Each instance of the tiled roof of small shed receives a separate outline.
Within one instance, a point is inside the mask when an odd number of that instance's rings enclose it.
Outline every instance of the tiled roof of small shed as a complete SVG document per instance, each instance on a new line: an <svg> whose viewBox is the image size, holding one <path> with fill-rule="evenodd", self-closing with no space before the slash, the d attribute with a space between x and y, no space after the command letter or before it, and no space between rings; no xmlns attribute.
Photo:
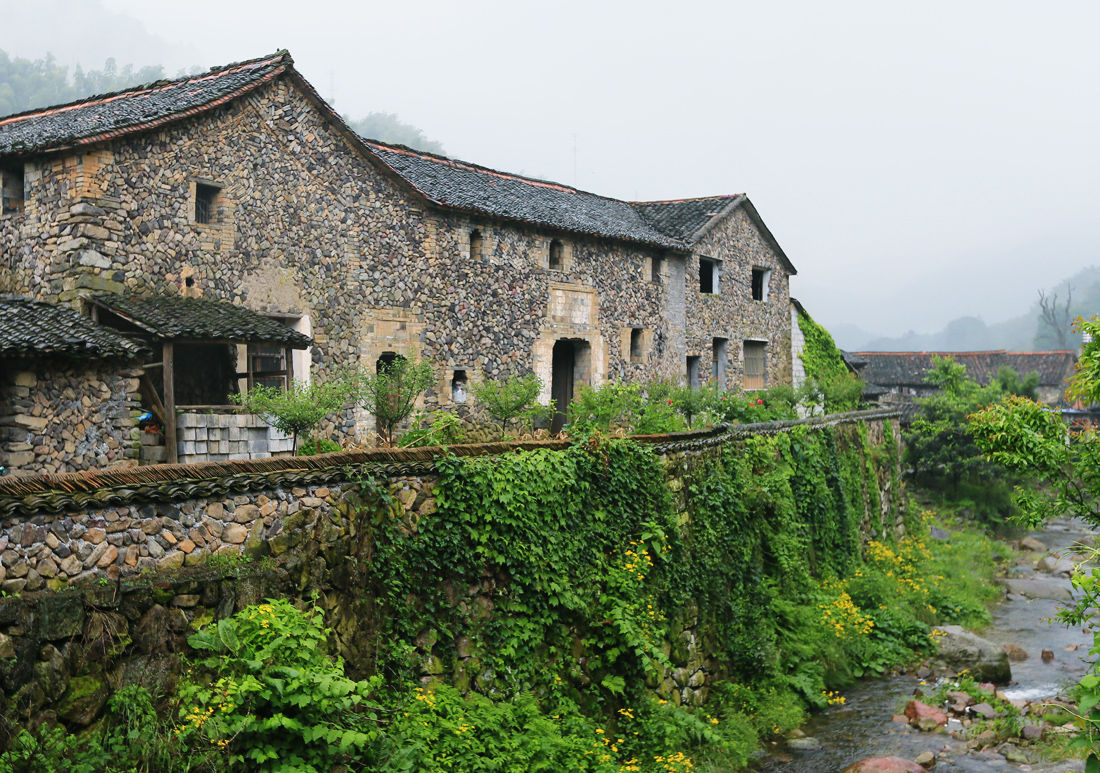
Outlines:
<svg viewBox="0 0 1100 773"><path fill-rule="evenodd" d="M366 140L366 146L384 164L424 196L437 205L536 224L573 232L626 240L659 246L684 249L683 242L656 229L630 203L589 193L567 186L520 176L399 146L388 145L374 140Z"/></svg>
<svg viewBox="0 0 1100 773"><path fill-rule="evenodd" d="M707 225L742 194L676 200L643 202L635 202L631 205L656 229L670 237L687 242L692 241L692 237Z"/></svg>
<svg viewBox="0 0 1100 773"><path fill-rule="evenodd" d="M15 297L0 297L0 356L15 357L54 355L88 359L105 358L133 358L145 352L140 344L129 340L113 330L97 324L71 309L40 301Z"/></svg>
<svg viewBox="0 0 1100 773"><path fill-rule="evenodd" d="M269 81L292 65L291 55L283 51L265 57L214 69L207 73L171 81L163 81L109 94L90 97L74 103L29 111L0 119L0 155L23 154L97 142L135 131L148 129L216 107Z"/></svg>
<svg viewBox="0 0 1100 773"><path fill-rule="evenodd" d="M298 348L307 348L312 342L310 338L264 315L227 301L167 295L139 296L113 295L101 295L94 298L96 304L162 339L206 340L273 343Z"/></svg>
<svg viewBox="0 0 1100 773"><path fill-rule="evenodd" d="M996 376L1000 367L1011 367L1023 377L1033 371L1038 372L1042 386L1060 386L1070 374L1076 357L1073 351L1025 352L1007 352L1003 350L972 352L858 352L852 353L868 363L859 371L866 381L880 385L897 386L917 386L923 384L925 375L933 366L933 357L951 357L956 362L965 366L969 377L981 384L988 385Z"/></svg>

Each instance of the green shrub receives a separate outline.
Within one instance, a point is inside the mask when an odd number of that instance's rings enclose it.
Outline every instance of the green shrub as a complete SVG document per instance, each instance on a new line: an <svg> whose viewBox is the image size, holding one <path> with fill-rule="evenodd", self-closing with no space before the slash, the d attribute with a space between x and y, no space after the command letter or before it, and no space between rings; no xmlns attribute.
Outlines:
<svg viewBox="0 0 1100 773"><path fill-rule="evenodd" d="M468 438L461 419L453 413L443 410L431 412L418 412L413 419L412 427L399 438L397 445L403 448L410 447L443 446L468 442Z"/></svg>
<svg viewBox="0 0 1100 773"><path fill-rule="evenodd" d="M298 456L308 456L326 453L338 452L342 450L339 444L328 439L318 438L312 438L305 443L298 447Z"/></svg>
<svg viewBox="0 0 1100 773"><path fill-rule="evenodd" d="M537 399L543 385L540 379L533 373L522 376L514 376L501 381L488 380L472 384L472 390L477 406L485 411L493 421L500 424L500 438L504 440L509 424L519 423L531 428L536 421L547 418L553 413L553 405L543 406L538 403Z"/></svg>
<svg viewBox="0 0 1100 773"><path fill-rule="evenodd" d="M569 433L574 436L583 437L595 432L608 433L618 431L630 434L658 434L679 431L686 428L667 396L676 389L654 384L642 386L620 382L610 382L600 387L585 386L579 390L569 408Z"/></svg>
<svg viewBox="0 0 1100 773"><path fill-rule="evenodd" d="M266 422L280 431L293 435L293 448L297 449L299 436L313 431L325 417L338 411L348 400L353 388L350 380L346 378L336 378L325 381L295 382L285 389L256 384L245 393L230 396L249 412L258 415Z"/></svg>
<svg viewBox="0 0 1100 773"><path fill-rule="evenodd" d="M376 711L365 702L382 678L356 682L344 677L342 660L327 656L327 634L319 608L301 612L286 600L273 600L246 608L231 618L223 619L188 638L189 646L205 654L178 687L180 721L176 729L182 741L190 744L200 753L211 753L219 759L222 770L284 772L304 770L328 771L333 765L370 757L379 739Z"/></svg>
<svg viewBox="0 0 1100 773"><path fill-rule="evenodd" d="M353 392L358 403L375 417L377 432L382 443L387 446L393 446L397 426L411 415L416 401L434 382L432 367L428 361L411 362L403 357L397 357L391 361L380 363L376 373L361 372L357 377Z"/></svg>

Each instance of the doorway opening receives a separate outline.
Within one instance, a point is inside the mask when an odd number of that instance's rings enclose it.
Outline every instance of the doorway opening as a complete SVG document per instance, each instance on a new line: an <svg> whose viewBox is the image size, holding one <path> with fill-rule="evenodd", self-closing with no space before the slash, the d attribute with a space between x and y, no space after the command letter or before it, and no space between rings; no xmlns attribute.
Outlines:
<svg viewBox="0 0 1100 773"><path fill-rule="evenodd" d="M587 341L575 339L561 339L554 343L552 359L551 396L555 406L551 425L551 434L558 434L568 419L568 410L577 387L589 383L590 371L591 347Z"/></svg>

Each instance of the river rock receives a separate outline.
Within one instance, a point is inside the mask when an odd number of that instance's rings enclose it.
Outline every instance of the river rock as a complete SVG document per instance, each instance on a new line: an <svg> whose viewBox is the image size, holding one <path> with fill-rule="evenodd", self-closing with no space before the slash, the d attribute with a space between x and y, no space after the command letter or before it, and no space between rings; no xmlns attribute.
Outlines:
<svg viewBox="0 0 1100 773"><path fill-rule="evenodd" d="M924 773L924 769L914 762L898 757L877 757L862 760L851 765L844 769L841 773Z"/></svg>
<svg viewBox="0 0 1100 773"><path fill-rule="evenodd" d="M909 719L911 724L923 731L933 731L947 723L947 716L943 711L917 700L912 700L906 706L904 712Z"/></svg>
<svg viewBox="0 0 1100 773"><path fill-rule="evenodd" d="M1006 654L1010 661L1016 662L1028 660L1029 655L1025 650L1017 645L1008 643L1002 645L1002 649Z"/></svg>
<svg viewBox="0 0 1100 773"><path fill-rule="evenodd" d="M936 760L936 755L926 750L914 758L914 763L926 769L930 769L935 766Z"/></svg>
<svg viewBox="0 0 1100 773"><path fill-rule="evenodd" d="M1039 741L1044 735L1045 726L1041 725L1030 724L1028 725L1024 725L1021 731L1021 737L1029 741Z"/></svg>
<svg viewBox="0 0 1100 773"><path fill-rule="evenodd" d="M1067 600L1071 599L1070 589L1061 583L1045 580L1005 579L1001 583L1012 593L1032 598L1040 598L1056 600Z"/></svg>
<svg viewBox="0 0 1100 773"><path fill-rule="evenodd" d="M939 627L945 634L938 639L937 657L950 667L960 670L966 669L977 678L996 683L1006 683L1011 681L1011 671L1007 654L996 645L956 625L947 625Z"/></svg>
<svg viewBox="0 0 1100 773"><path fill-rule="evenodd" d="M1036 567L1038 570L1052 574L1058 574L1071 575L1076 566L1076 562L1069 558L1052 555L1047 555L1038 561Z"/></svg>
<svg viewBox="0 0 1100 773"><path fill-rule="evenodd" d="M1020 549L1035 552L1044 552L1048 549L1045 544L1033 537L1026 537L1018 541L1018 545Z"/></svg>
<svg viewBox="0 0 1100 773"><path fill-rule="evenodd" d="M814 750L820 748L821 743L817 738L811 737L805 737L801 738L792 738L787 741L788 748L794 750Z"/></svg>
<svg viewBox="0 0 1100 773"><path fill-rule="evenodd" d="M961 691L947 691L946 696L950 702L950 710L959 714L964 713L967 707L974 704L974 699L968 693Z"/></svg>
<svg viewBox="0 0 1100 773"><path fill-rule="evenodd" d="M987 702L982 702L970 707L970 711L974 714L979 716L987 720L995 718L998 716L998 712Z"/></svg>

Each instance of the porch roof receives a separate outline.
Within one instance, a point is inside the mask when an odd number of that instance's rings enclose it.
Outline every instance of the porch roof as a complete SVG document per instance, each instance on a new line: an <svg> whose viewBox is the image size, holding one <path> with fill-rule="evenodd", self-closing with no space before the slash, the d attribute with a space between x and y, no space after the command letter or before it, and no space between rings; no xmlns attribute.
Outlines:
<svg viewBox="0 0 1100 773"><path fill-rule="evenodd" d="M156 338L166 340L219 341L245 343L271 343L299 349L308 348L312 343L311 339L274 319L228 301L168 295L142 295L97 295L93 300L96 305L119 317Z"/></svg>

